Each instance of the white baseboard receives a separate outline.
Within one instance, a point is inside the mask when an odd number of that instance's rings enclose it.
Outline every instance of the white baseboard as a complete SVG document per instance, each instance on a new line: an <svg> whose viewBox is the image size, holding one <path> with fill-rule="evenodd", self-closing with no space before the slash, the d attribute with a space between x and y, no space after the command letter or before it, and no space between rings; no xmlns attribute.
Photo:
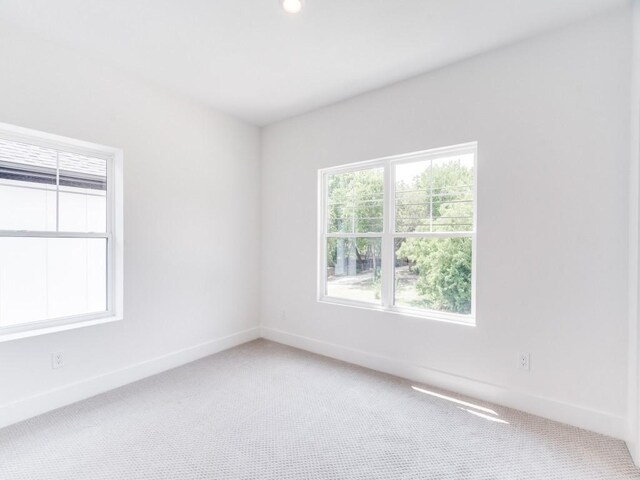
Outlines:
<svg viewBox="0 0 640 480"><path fill-rule="evenodd" d="M259 326L220 338L180 350L114 371L70 384L13 402L8 404L0 405L0 428L47 412L122 386L182 365L261 337Z"/></svg>
<svg viewBox="0 0 640 480"><path fill-rule="evenodd" d="M227 336L177 351L118 370L67 385L7 404L0 405L0 428L73 403L185 364L261 337L280 343L422 383L445 389L485 401L501 405L617 438L624 439L626 435L626 419L609 413L512 390L499 386L424 367L399 360L266 327L255 327Z"/></svg>
<svg viewBox="0 0 640 480"><path fill-rule="evenodd" d="M266 339L382 372L455 392L472 397L585 429L620 439L626 439L626 423L625 418L577 405L513 390L503 387L437 370L431 369L400 360L382 356L344 346L326 342L268 327L261 327L261 336Z"/></svg>
<svg viewBox="0 0 640 480"><path fill-rule="evenodd" d="M636 441L628 440L625 442L628 450L636 466L640 467L640 456L638 450Z"/></svg>

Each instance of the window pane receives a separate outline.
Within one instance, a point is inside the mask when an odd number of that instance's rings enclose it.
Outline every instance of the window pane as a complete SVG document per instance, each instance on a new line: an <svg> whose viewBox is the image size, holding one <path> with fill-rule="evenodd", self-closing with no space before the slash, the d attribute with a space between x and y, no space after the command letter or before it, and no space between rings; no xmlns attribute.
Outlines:
<svg viewBox="0 0 640 480"><path fill-rule="evenodd" d="M106 222L107 161L103 159L45 148L18 142L0 139L0 230L23 230L56 231L56 205L58 205L58 231L95 232L106 232Z"/></svg>
<svg viewBox="0 0 640 480"><path fill-rule="evenodd" d="M463 314L471 314L472 248L471 238L399 238L395 240L395 305L400 306Z"/></svg>
<svg viewBox="0 0 640 480"><path fill-rule="evenodd" d="M59 231L89 232L106 232L106 191L107 181L105 160L60 151L60 158Z"/></svg>
<svg viewBox="0 0 640 480"><path fill-rule="evenodd" d="M106 224L106 192L94 191L87 189L70 189L60 190L59 207L60 214L59 219L59 230L66 232L105 232Z"/></svg>
<svg viewBox="0 0 640 480"><path fill-rule="evenodd" d="M383 232L384 168L376 168L332 175L328 175L327 180L328 191L327 206L327 232L356 233Z"/></svg>
<svg viewBox="0 0 640 480"><path fill-rule="evenodd" d="M102 238L92 239L41 238L5 237L0 239L0 326L4 326L59 317L106 311L107 299L106 295L107 275L106 264L107 240Z"/></svg>
<svg viewBox="0 0 640 480"><path fill-rule="evenodd" d="M381 303L381 238L329 238L327 242L327 277L326 294L331 297L375 303Z"/></svg>
<svg viewBox="0 0 640 480"><path fill-rule="evenodd" d="M56 150L0 139L0 230L33 230L46 231L55 230Z"/></svg>
<svg viewBox="0 0 640 480"><path fill-rule="evenodd" d="M395 165L396 196L395 200L396 216L396 223L395 227L397 232L430 232L469 231L473 230L473 208L474 154L466 154L449 157Z"/></svg>
<svg viewBox="0 0 640 480"><path fill-rule="evenodd" d="M56 198L55 185L51 186L27 182L22 182L0 179L0 230L22 230L55 231L56 225L55 211L56 207Z"/></svg>

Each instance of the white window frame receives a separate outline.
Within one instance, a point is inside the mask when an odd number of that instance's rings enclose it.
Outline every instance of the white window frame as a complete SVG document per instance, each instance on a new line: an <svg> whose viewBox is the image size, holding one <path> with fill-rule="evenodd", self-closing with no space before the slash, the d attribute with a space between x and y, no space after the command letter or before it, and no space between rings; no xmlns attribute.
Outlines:
<svg viewBox="0 0 640 480"><path fill-rule="evenodd" d="M476 320L477 199L477 178L478 154L477 141L451 146L443 147L338 166L318 170L318 273L317 298L319 302L381 311L421 318L475 326ZM395 232L395 165L423 160L430 160L470 153L474 155L473 202L473 230L462 232ZM393 304L395 293L395 262L394 239L407 237L430 238L441 238L464 237L471 239L472 245L471 314L461 314L397 306ZM328 176L337 174L363 170L372 168L384 168L384 178L383 231L374 233L327 233ZM381 238L381 260L382 264L381 287L381 304L328 296L326 292L327 280L327 238L362 238Z"/></svg>
<svg viewBox="0 0 640 480"><path fill-rule="evenodd" d="M0 139L19 142L97 158L105 159L107 167L107 184L106 201L107 209L105 233L11 230L0 230L0 237L79 238L105 238L107 243L107 309L101 312L39 320L4 327L0 326L0 342L122 320L123 316L123 150L8 124L0 123Z"/></svg>

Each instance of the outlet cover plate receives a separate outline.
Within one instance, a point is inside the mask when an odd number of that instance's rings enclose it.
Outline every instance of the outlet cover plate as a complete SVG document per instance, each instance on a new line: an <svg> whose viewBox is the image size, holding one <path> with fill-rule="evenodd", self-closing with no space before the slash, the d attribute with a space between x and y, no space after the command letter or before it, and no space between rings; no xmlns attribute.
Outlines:
<svg viewBox="0 0 640 480"><path fill-rule="evenodd" d="M52 369L56 369L61 368L64 366L64 357L62 352L54 352L51 357L52 363Z"/></svg>
<svg viewBox="0 0 640 480"><path fill-rule="evenodd" d="M530 354L528 353L520 353L518 356L518 365L519 369L525 370L528 371L530 370Z"/></svg>

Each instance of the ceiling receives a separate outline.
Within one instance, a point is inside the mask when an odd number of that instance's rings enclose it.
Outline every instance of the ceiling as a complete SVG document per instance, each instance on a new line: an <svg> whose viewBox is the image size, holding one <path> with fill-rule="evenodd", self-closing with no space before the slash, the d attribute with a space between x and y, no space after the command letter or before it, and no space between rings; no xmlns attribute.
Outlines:
<svg viewBox="0 0 640 480"><path fill-rule="evenodd" d="M275 0L0 0L0 18L60 44L86 52L95 58L145 78L257 125L264 125L398 81L444 65L628 3L629 0L305 0L305 9L298 15L285 14Z"/></svg>

